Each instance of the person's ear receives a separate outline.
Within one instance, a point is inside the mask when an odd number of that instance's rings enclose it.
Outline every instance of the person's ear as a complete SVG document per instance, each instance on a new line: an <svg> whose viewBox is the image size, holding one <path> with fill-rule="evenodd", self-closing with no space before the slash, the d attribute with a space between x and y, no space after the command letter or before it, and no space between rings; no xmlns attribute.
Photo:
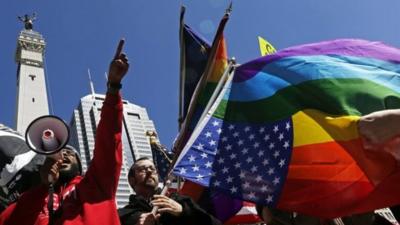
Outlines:
<svg viewBox="0 0 400 225"><path fill-rule="evenodd" d="M135 184L136 184L134 175L129 177L128 178L128 183L130 184L131 188L134 188Z"/></svg>

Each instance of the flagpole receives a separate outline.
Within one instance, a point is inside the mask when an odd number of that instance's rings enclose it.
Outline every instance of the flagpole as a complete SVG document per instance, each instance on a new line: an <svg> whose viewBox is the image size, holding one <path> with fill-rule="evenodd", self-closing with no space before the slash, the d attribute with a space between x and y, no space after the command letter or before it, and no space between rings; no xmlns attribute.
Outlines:
<svg viewBox="0 0 400 225"><path fill-rule="evenodd" d="M227 78L234 68L236 64L235 58L230 58L232 59L228 61L228 65L218 83L215 89L206 106L199 120L199 122L203 120L207 114L212 105L218 96ZM179 151L179 154L175 154L173 159L172 160L169 168L170 172L174 166L178 157L180 153ZM178 191L180 188L180 180L178 177ZM198 123L195 128L196 129L199 123ZM168 176L169 178L169 173Z"/></svg>
<svg viewBox="0 0 400 225"><path fill-rule="evenodd" d="M208 113L210 112L208 111L214 111L216 106L214 101L221 97L221 90L226 87L227 83L227 82L231 82L233 75L235 67L234 60L232 59L233 60L229 60L228 65L224 72L223 76L220 80L215 90L212 95L214 102L210 104L207 104L206 108L203 110ZM164 195L168 192L167 191L171 185L174 177L172 173L174 167L179 158L180 154L183 151L180 151L179 154L175 154L170 165L168 173L167 178L164 183L164 186L160 194L160 195ZM158 207L154 206L151 212L155 215L158 209ZM200 124L202 120L200 120L199 124ZM198 129L195 129L195 133L196 131ZM196 128L198 128L197 125Z"/></svg>
<svg viewBox="0 0 400 225"><path fill-rule="evenodd" d="M170 168L171 169L183 148L185 138L188 134L189 130L189 125L195 111L195 107L200 95L200 92L204 89L208 79L211 75L220 41L221 41L223 33L224 28L229 18L229 16L232 10L232 4L230 4L225 13L219 25L213 41L212 46L210 50L209 57L204 72L199 81L192 96L188 109L186 113L185 118L181 118L179 134L172 148L174 155ZM183 22L184 9L182 14L181 10L181 22ZM183 115L183 107L182 109L182 117ZM182 97L179 99L182 100Z"/></svg>
<svg viewBox="0 0 400 225"><path fill-rule="evenodd" d="M165 195L167 190L172 183L173 178L172 171L179 156L182 151L183 147L183 141L189 130L189 123L193 116L195 111L195 105L199 99L200 93L205 88L208 78L211 76L212 70L215 65L215 61L216 55L219 45L219 43L222 39L223 31L232 10L232 1L226 11L220 23L213 41L208 60L204 71L205 71L198 84L192 96L191 101L189 105L188 111L180 128L180 132L173 146L174 156L169 168L168 174L166 179L162 190L161 195ZM159 207L154 206L151 213L155 215ZM181 22L183 22L184 11L181 7ZM228 65L226 71L229 71L228 68L232 69ZM224 81L221 78L219 82ZM182 57L181 59L181 67L182 65ZM182 89L182 81L180 87ZM207 107L204 111L208 111Z"/></svg>
<svg viewBox="0 0 400 225"><path fill-rule="evenodd" d="M186 71L185 70L186 63L185 56L185 46L183 38L183 34L184 22L183 22L185 11L185 6L181 5L180 20L179 38L180 44L180 75L179 96L179 106L178 125L178 129L180 132L184 117L183 119L184 109L184 84Z"/></svg>
<svg viewBox="0 0 400 225"><path fill-rule="evenodd" d="M221 41L221 37L226 23L229 18L230 12L228 9L221 21L214 39L211 50L209 56L209 60L204 71L205 71L198 84L193 95L185 118L176 141L173 147L173 151L175 152L175 155L179 155L182 148L183 142L189 130L189 125L195 111L195 105L199 98L201 92L204 88L206 84L208 79L211 75L218 47L219 41Z"/></svg>
<svg viewBox="0 0 400 225"><path fill-rule="evenodd" d="M228 65L218 83L216 87L205 108L205 109L200 117L199 121L202 121L207 114L212 105L218 96L226 80L227 80L228 74L230 74L234 68L234 67L236 63L235 58L231 58L228 62ZM198 123L196 126L197 127Z"/></svg>
<svg viewBox="0 0 400 225"><path fill-rule="evenodd" d="M95 99L95 93L93 81L92 81L90 69L88 67L88 72L89 82L91 94L93 99Z"/></svg>
<svg viewBox="0 0 400 225"><path fill-rule="evenodd" d="M174 155L177 157L174 157L170 167L170 172L171 172L176 163L179 159L182 152L184 148L191 140L192 136L196 136L196 133L199 128L203 125L204 119L205 121L207 116L210 112L214 112L217 105L215 103L221 99L218 99L224 97L220 95L225 94L225 91L223 94L222 92L224 88L227 89L227 85L232 82L230 81L233 79L233 75L237 65L233 65L233 60L232 63L230 70L227 66L226 71L229 71L228 72L226 76L226 79L221 79L220 82L224 84L221 86L220 90L214 90L213 95L217 92L216 96L214 100L211 104L207 104L207 108L203 109L205 113L204 118L200 119L194 130L190 138L189 139L182 148L180 152L179 153L181 154Z"/></svg>

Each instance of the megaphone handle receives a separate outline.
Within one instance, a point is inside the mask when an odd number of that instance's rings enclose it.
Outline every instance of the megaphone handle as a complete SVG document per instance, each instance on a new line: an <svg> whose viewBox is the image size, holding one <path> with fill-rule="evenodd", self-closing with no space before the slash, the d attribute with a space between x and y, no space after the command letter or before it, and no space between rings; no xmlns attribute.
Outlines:
<svg viewBox="0 0 400 225"><path fill-rule="evenodd" d="M52 175L50 174L48 174L48 179L47 180L49 184L49 188L50 190L50 185L53 186L53 190L54 189L53 182L54 184L54 180Z"/></svg>
<svg viewBox="0 0 400 225"><path fill-rule="evenodd" d="M50 182L50 178L51 176L49 174L49 179L48 198L48 202L47 206L49 214L49 225L53 225L54 223L54 207L53 209L54 203L54 186L52 182Z"/></svg>

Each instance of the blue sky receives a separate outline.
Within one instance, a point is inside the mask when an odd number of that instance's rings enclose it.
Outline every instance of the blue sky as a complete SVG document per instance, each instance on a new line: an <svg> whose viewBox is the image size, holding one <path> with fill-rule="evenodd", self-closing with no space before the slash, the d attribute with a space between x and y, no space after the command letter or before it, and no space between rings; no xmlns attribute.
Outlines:
<svg viewBox="0 0 400 225"><path fill-rule="evenodd" d="M33 28L43 34L47 41L46 56L46 73L48 79L54 114L69 122L73 111L81 97L89 93L87 69L90 68L97 93L105 93L105 73L118 41L122 37L126 38L125 50L131 62L131 68L123 84L123 97L133 103L146 107L150 117L154 122L163 143L170 147L177 133L178 102L179 50L178 34L180 5L183 4L187 7L185 20L189 25L211 41L220 19L230 1L222 0L113 0L71 0L61 1L51 0L29 1L0 1L0 69L0 122L14 128L16 89L16 65L14 61L16 38L23 26L17 19L18 15L36 12L38 18ZM225 30L229 56L235 57L240 64L259 56L257 36L262 36L272 43L277 50L296 45L340 38L360 38L383 42L400 48L400 31L398 23L398 13L400 2L396 0L334 0L330 1L312 0L295 1L291 0L235 0L233 4L233 12Z"/></svg>

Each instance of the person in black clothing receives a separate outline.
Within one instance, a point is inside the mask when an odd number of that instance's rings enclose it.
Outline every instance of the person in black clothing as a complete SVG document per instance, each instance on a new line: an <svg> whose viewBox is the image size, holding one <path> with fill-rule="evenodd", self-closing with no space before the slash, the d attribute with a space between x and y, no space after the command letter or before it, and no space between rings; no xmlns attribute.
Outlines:
<svg viewBox="0 0 400 225"><path fill-rule="evenodd" d="M185 225L189 224L196 225L218 225L222 223L202 209L188 197L173 193L169 197L158 194L162 191L158 187L158 174L154 164L149 158L140 158L131 167L128 174L128 180L130 185L136 193L136 195L131 195L129 199L129 204L118 210L120 220L122 225ZM155 215L151 213L152 207L157 205L158 209Z"/></svg>

